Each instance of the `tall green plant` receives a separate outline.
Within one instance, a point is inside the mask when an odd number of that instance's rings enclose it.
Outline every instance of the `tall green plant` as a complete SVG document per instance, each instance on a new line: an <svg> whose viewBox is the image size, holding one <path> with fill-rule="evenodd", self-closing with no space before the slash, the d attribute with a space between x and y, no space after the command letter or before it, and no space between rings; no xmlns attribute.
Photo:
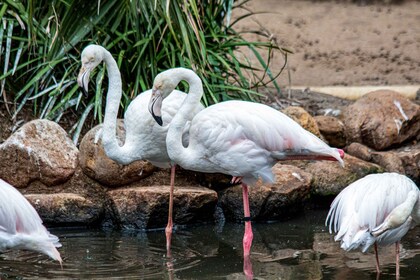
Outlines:
<svg viewBox="0 0 420 280"><path fill-rule="evenodd" d="M33 104L37 116L59 121L65 113L72 112L78 117L71 131L76 142L83 125L88 118L101 122L106 91L105 69L101 68L97 73L95 87L89 97L84 97L75 82L78 70L81 50L90 43L100 44L107 48L116 58L122 74L124 96L122 102L123 109L138 94L150 88L154 77L160 72L169 68L181 66L191 68L202 78L205 92L202 102L206 105L230 99L257 100L259 95L258 88L265 85L267 78L279 89L269 68L272 51L278 50L287 57L287 50L280 48L267 39L260 42L250 42L234 29L236 23L252 15L247 9L243 15L233 20L232 13L235 9L244 9L244 5L248 0L241 1L225 0L157 0L153 1L133 0L86 1L78 0L33 1L5 0L0 5L0 13L2 20L0 27L0 67L4 69L0 77L2 96L14 118L27 103ZM259 63L255 66L240 53L244 48L253 53ZM260 52L265 52L268 59L264 60Z"/></svg>

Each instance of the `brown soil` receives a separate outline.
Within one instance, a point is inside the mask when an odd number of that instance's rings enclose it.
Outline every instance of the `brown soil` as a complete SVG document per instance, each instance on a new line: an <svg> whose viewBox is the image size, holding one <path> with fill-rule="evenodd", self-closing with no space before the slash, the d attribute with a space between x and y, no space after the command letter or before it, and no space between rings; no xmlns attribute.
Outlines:
<svg viewBox="0 0 420 280"><path fill-rule="evenodd" d="M416 85L420 83L420 1L331 1L287 0L256 0L248 2L247 7L254 12L267 12L262 14L254 15L251 20L242 21L238 23L239 30L257 29L268 31L280 46L293 50L294 54L289 56L289 69L291 77L291 85L296 86L369 85ZM289 85L287 73L283 73L278 80L281 86ZM282 55L277 55L273 69L278 70L283 63ZM258 27L256 21L260 23L262 28Z"/></svg>

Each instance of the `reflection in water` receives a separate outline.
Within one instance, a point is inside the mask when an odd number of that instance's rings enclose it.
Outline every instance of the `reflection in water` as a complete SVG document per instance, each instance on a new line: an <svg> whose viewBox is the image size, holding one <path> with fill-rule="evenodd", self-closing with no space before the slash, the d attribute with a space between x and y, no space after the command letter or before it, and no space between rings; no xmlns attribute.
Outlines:
<svg viewBox="0 0 420 280"><path fill-rule="evenodd" d="M229 279L246 279L244 271L257 279L376 279L374 253L363 254L359 252L344 252L323 227L326 211L312 211L292 221L260 224L253 223L254 237L250 260L244 261L242 255L243 224L226 224L221 228L217 228L213 225L199 225L178 229L172 236L172 256L166 256L166 239L164 231L136 232L109 232L98 230L72 229L51 229L52 233L58 235L63 246L60 250L63 258L63 271L60 265L43 256L29 252L10 252L0 255L0 279L49 279L53 278L82 279L212 279L216 278ZM401 279L415 279L420 272L419 227L409 233L403 240L401 254ZM383 272L380 279L395 279L395 262L393 252L394 246L382 249L380 262Z"/></svg>

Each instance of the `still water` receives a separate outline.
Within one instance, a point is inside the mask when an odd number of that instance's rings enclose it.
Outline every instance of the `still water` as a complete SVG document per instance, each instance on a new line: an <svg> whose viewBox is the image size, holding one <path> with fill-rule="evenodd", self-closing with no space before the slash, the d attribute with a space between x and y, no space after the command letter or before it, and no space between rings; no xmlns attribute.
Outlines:
<svg viewBox="0 0 420 280"><path fill-rule="evenodd" d="M56 263L43 256L29 252L10 252L0 255L0 279L245 279L243 271L242 244L243 224L226 223L216 225L212 224L178 227L172 238L172 257L166 257L164 230L133 232L78 229L51 229L52 233L58 235L63 246L60 250L63 260L63 269ZM323 224L326 215L326 211L312 210L288 222L253 223L254 238L251 256L252 273L255 279L376 279L374 256L373 251L366 254L355 252L344 253L328 234ZM401 255L401 279L420 279L420 230L418 226L408 234L402 242ZM394 245L379 252L382 271L380 279L395 279L395 266Z"/></svg>

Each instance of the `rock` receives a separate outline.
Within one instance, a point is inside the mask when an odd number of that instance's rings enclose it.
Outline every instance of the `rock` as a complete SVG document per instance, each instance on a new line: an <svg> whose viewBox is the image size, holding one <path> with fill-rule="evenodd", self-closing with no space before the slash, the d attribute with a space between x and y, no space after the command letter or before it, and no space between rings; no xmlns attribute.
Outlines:
<svg viewBox="0 0 420 280"><path fill-rule="evenodd" d="M273 172L276 177L276 181L271 185L259 181L255 186L250 186L249 191L250 210L252 219L259 220L266 220L284 218L288 216L291 212L296 212L304 199L308 196L310 192L312 176L308 173L296 167L288 165L284 165L277 163L273 168ZM219 192L219 200L222 208L227 219L239 221L243 218L242 186L237 185Z"/></svg>
<svg viewBox="0 0 420 280"><path fill-rule="evenodd" d="M346 150L348 154L352 155L361 159L365 161L371 161L372 159L372 154L371 156L372 150L372 149L362 144L355 142L349 145Z"/></svg>
<svg viewBox="0 0 420 280"><path fill-rule="evenodd" d="M347 148L347 152L352 155L361 159L375 163L381 166L388 172L395 172L407 175L409 177L418 185L420 182L420 142L413 145L408 145L397 149L386 151L376 151L365 146L359 143L351 143Z"/></svg>
<svg viewBox="0 0 420 280"><path fill-rule="evenodd" d="M402 143L409 140L420 139L420 106L412 102L398 93L390 90L379 90L367 94L345 109L343 119L346 129L347 142L358 142L368 146L376 150L383 150Z"/></svg>
<svg viewBox="0 0 420 280"><path fill-rule="evenodd" d="M127 165L119 164L106 156L100 138L95 144L95 137L97 132L103 125L98 125L90 130L83 138L80 144L80 164L84 172L90 177L107 186L120 186L132 183L142 179L152 174L156 169L152 164L147 161L139 160ZM124 142L120 139L125 139L125 133L123 121L119 120L117 124L117 134L120 141L119 143L121 146Z"/></svg>
<svg viewBox="0 0 420 280"><path fill-rule="evenodd" d="M331 147L343 148L346 144L345 128L343 122L337 118L332 116L315 116L314 118L321 134Z"/></svg>
<svg viewBox="0 0 420 280"><path fill-rule="evenodd" d="M322 136L321 135L317 125L317 123L313 117L306 111L303 108L295 106L290 106L285 109L282 112L291 118L298 123L305 129L309 131L318 137Z"/></svg>
<svg viewBox="0 0 420 280"><path fill-rule="evenodd" d="M380 173L385 171L380 166L373 163L367 162L347 154L344 157L345 166L343 169L337 162L327 161L287 161L287 164L292 164L299 167L313 176L311 184L312 188L311 187L312 194L322 196L336 195L343 189L353 182L371 173Z"/></svg>
<svg viewBox="0 0 420 280"><path fill-rule="evenodd" d="M94 222L102 211L102 205L95 205L92 201L77 194L71 193L55 193L53 194L29 194L25 196L39 213L45 223L66 225L73 224L90 224Z"/></svg>
<svg viewBox="0 0 420 280"><path fill-rule="evenodd" d="M39 181L31 182L22 192L35 207L45 223L62 226L75 225L84 225L99 224L104 215L104 205L106 193L106 188L102 186L92 179L85 175L78 166L73 176L69 180L62 184L57 185L53 188L47 186Z"/></svg>
<svg viewBox="0 0 420 280"><path fill-rule="evenodd" d="M25 124L7 139L4 143L0 145L0 177L9 182L16 187L24 187L33 181L38 180L49 186L53 186L66 181L73 175L78 164L78 150L66 133L57 123L47 120L38 119Z"/></svg>
<svg viewBox="0 0 420 280"><path fill-rule="evenodd" d="M405 174L413 180L417 185L418 186L420 186L420 142L417 143L417 144L399 148L399 149L395 150L396 155L401 159L405 172Z"/></svg>
<svg viewBox="0 0 420 280"><path fill-rule="evenodd" d="M169 185L161 186L139 187L134 186L127 188L121 188L109 191L106 206L106 213L103 225L107 226L130 229L139 229L162 228L166 226L167 222L169 195ZM217 193L207 188L201 187L187 186L189 187L176 187L174 193L174 224L184 224L202 220L209 221L213 220L213 215L217 200Z"/></svg>

